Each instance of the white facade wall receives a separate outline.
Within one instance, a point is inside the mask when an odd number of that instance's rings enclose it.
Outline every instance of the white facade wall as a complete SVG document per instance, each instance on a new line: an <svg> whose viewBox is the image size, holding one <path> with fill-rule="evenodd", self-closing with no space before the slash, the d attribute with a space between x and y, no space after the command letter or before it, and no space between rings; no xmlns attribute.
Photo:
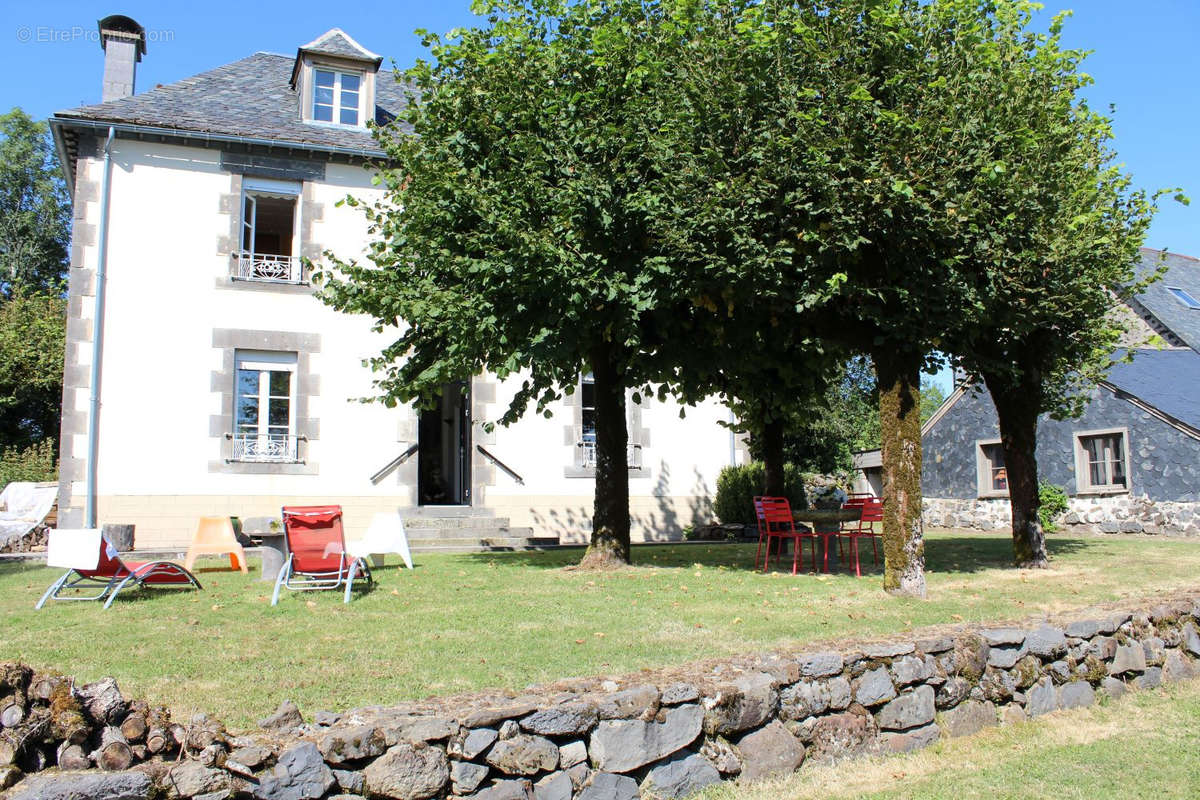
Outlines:
<svg viewBox="0 0 1200 800"><path fill-rule="evenodd" d="M371 392L371 374L361 360L380 351L389 337L369 331L370 320L336 313L302 290L230 283L230 237L240 218L240 177L223 170L219 150L116 139L113 149L99 436L98 486L100 523L136 523L138 547L177 546L186 542L200 515L275 516L282 503L338 502L344 506L349 530L364 527L372 510L413 509L416 458L373 486L368 477L416 441L414 410L355 402ZM230 392L227 348L215 346L214 330L317 333L321 344L307 364L319 387L308 400L307 417L316 421L320 433L300 448L314 474L239 474L223 467L227 446L213 428ZM470 501L478 513L502 516L567 541L585 541L589 534L594 480L570 476L575 449L564 429L572 423L572 408L562 403L551 420L531 414L512 426L485 434L481 422L501 416L514 389L481 379L475 381L474 439L525 478L523 487L474 454L477 488ZM692 409L681 421L676 404L647 401L640 410L646 445L641 453L649 475L630 480L635 539L676 539L682 526L708 521L718 471L731 460L730 433L718 424L729 413L715 401ZM310 228L315 245L349 258L363 253L367 226L360 210L335 204L349 192L369 202L378 197L366 169L328 163L324 182L306 184L301 202L320 206ZM76 205L77 249L72 276L96 269L99 237L79 234L100 220L100 158L79 159ZM90 363L90 341L68 351L66 410L86 420L88 389L72 387L71 374L84 375ZM86 457L87 427L64 425L63 459ZM85 283L72 281L74 325L87 335L94 298L76 290ZM83 470L69 472L71 507L82 507L86 488Z"/></svg>

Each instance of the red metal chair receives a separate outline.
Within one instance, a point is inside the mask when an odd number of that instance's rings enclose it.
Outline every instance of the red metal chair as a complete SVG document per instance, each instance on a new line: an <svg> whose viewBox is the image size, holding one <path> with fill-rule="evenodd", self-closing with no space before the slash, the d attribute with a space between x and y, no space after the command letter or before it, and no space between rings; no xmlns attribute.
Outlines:
<svg viewBox="0 0 1200 800"><path fill-rule="evenodd" d="M808 540L811 545L814 572L816 568L816 536L810 531L796 529L789 502L785 497L754 497L754 501L759 530L759 547L756 552L755 567L765 538L766 544L766 552L763 559L763 568L764 574L769 567L772 538L791 539L793 543L793 565L792 574L796 574L804 540ZM778 562L778 550L775 561Z"/></svg>
<svg viewBox="0 0 1200 800"><path fill-rule="evenodd" d="M853 496L843 504L843 508L862 507L860 519L843 522L838 538L845 536L849 541L851 558L854 564L856 576L861 577L861 570L859 558L858 541L862 538L869 538L872 544L874 564L878 565L877 540L881 533L875 529L875 523L882 525L883 513L882 500L871 495L863 496Z"/></svg>
<svg viewBox="0 0 1200 800"><path fill-rule="evenodd" d="M271 605L277 604L281 588L299 591L344 588L344 603L349 602L355 579L364 579L369 587L374 582L365 558L354 558L347 553L343 534L341 506L283 507L282 514L289 554L277 577Z"/></svg>
<svg viewBox="0 0 1200 800"><path fill-rule="evenodd" d="M202 588L200 583L190 571L170 561L125 562L100 531L95 529L61 530L50 531L51 543L47 560L50 566L72 566L50 586L34 607L40 610L48 600L105 600L104 609L109 608L121 590L131 583L144 587ZM98 589L98 593L83 595L62 595L65 591L82 588Z"/></svg>

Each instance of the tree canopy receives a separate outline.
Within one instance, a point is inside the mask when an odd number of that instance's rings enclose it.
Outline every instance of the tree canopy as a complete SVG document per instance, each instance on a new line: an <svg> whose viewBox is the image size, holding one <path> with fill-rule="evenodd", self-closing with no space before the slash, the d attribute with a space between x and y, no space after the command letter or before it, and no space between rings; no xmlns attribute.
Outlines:
<svg viewBox="0 0 1200 800"><path fill-rule="evenodd" d="M0 296L7 297L18 291L59 290L66 269L70 214L69 200L45 123L34 121L18 107L0 117Z"/></svg>
<svg viewBox="0 0 1200 800"><path fill-rule="evenodd" d="M517 419L532 404L543 413L588 370L596 380L597 476L593 539L586 561L610 563L629 559L626 392L656 388L689 402L716 392L730 398L782 466L781 424L802 404L837 390L838 366L853 354L869 356L875 367L885 479L885 589L924 594L920 482L920 376L946 351L984 375L1034 374L1022 353L1029 345L1051 354L1055 374L1084 374L1082 353L1099 353L1108 336L1090 322L1069 325L1062 312L1095 320L1135 250L1148 206L1110 162L1107 122L1077 101L1079 55L1059 48L1057 21L1048 35L1029 31L1033 3L1023 0L658 0L500 0L482 4L485 26L425 38L433 57L405 73L415 90L403 122L380 134L391 163L379 175L386 199L367 211L371 226L370 264L339 263L322 295L332 304L399 332L372 363L387 402L427 401L446 384L486 370L520 385L501 422Z"/></svg>
<svg viewBox="0 0 1200 800"><path fill-rule="evenodd" d="M65 341L66 301L51 293L31 294L19 292L15 296L0 300L0 447L24 448L47 439L58 441Z"/></svg>
<svg viewBox="0 0 1200 800"><path fill-rule="evenodd" d="M1013 515L1014 556L1019 563L1041 567L1046 561L1045 541L1039 524L1036 449L1037 418L1046 411L1058 417L1077 415L1095 383L1111 365L1127 316L1112 313L1115 307L1142 288L1133 271L1158 198L1132 188L1132 178L1121 170L1112 147L1112 119L1091 109L1080 93L1092 80L1081 68L1086 52L1062 47L1063 14L1056 16L1045 34L1029 32L1033 3L1010 2L975 24L974 68L946 85L955 102L945 109L946 125L974 131L974 180L968 184L958 211L963 267L979 277L976 301L947 332L946 344L969 373L986 383L998 412Z"/></svg>
<svg viewBox="0 0 1200 800"><path fill-rule="evenodd" d="M678 300L666 292L672 266L653 236L651 220L662 200L653 193L651 143L663 124L659 87L671 59L660 6L632 1L570 3L540 0L527 3L488 3L486 28L455 30L446 40L425 33L434 60L420 62L405 75L416 89L404 120L412 130L387 133L380 138L392 163L379 175L387 198L368 212L372 227L371 265L341 264L323 294L336 308L373 315L380 326L402 326L400 336L373 361L379 388L392 403L428 399L445 383L488 370L501 379L516 377L521 385L501 421L516 420L533 403L549 415L549 404L575 388L580 372L591 372L595 381L597 424L596 504L590 559L601 563L629 560L626 393L659 377L658 350L673 341L677 317L669 312Z"/></svg>
<svg viewBox="0 0 1200 800"><path fill-rule="evenodd" d="M68 199L45 123L35 122L19 108L0 116L0 449L8 448L9 457L17 459L20 451L47 440L58 441L65 335L66 302L62 297L70 219Z"/></svg>

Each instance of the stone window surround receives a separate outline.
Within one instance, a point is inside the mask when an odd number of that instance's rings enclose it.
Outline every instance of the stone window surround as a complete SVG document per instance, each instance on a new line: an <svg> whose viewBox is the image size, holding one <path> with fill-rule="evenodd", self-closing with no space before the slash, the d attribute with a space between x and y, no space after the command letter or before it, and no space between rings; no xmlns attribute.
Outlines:
<svg viewBox="0 0 1200 800"><path fill-rule="evenodd" d="M232 255L240 249L242 238L242 218L244 203L244 177L300 180L298 240L300 244L298 256L307 261L319 260L324 250L316 240L314 229L316 223L324 220L324 204L316 201L312 170L302 160L296 160L292 168L274 166L274 162L285 163L288 159L274 159L271 167L258 167L230 162L223 157L223 166L230 171L230 192L219 195L218 212L229 217L229 234L217 237L217 254L223 258L224 272L216 278L216 288L311 295L315 290L308 279L308 269L304 270L301 282L297 284L236 280L232 276ZM324 169L321 163L319 172L323 177Z"/></svg>
<svg viewBox="0 0 1200 800"><path fill-rule="evenodd" d="M210 390L220 394L220 414L210 416L209 438L218 440L222 459L208 462L209 473L292 475L319 475L318 464L307 458L307 447L311 442L319 440L319 420L310 415L310 399L320 395L320 379L311 370L311 355L320 353L321 339L320 334L232 329L212 329L212 347L222 351L222 368L211 373ZM236 371L236 354L239 349L296 353L295 394L295 433L303 438L300 448L301 461L296 463L229 462L232 445L227 436L233 429Z"/></svg>
<svg viewBox="0 0 1200 800"><path fill-rule="evenodd" d="M1130 493L1133 476L1131 469L1131 447L1129 429L1125 427L1072 431L1074 455L1075 481L1075 496L1117 495ZM1084 438L1099 436L1112 436L1119 435L1121 439L1126 483L1124 487L1113 485L1091 486L1088 455L1082 444Z"/></svg>
<svg viewBox="0 0 1200 800"><path fill-rule="evenodd" d="M643 452L642 467L628 469L630 479L647 479L651 477L651 471L644 459L645 452L650 446L650 429L643 424L643 409L648 406L650 398L643 395L640 403L634 403L632 397L634 390L626 390L626 409L629 445L640 446ZM582 392L580 386L582 375L577 379L575 392L569 395L564 395L562 402L565 409L572 413L572 423L564 426L564 445L569 446L573 458L575 448L582 437ZM573 463L564 468L564 478L595 478L595 468L577 466Z"/></svg>
<svg viewBox="0 0 1200 800"><path fill-rule="evenodd" d="M1009 498L1009 490L998 490L993 488L991 471L992 463L985 454L984 447L1003 444L999 438L976 440L975 445L977 481L977 495L980 499L1001 498Z"/></svg>

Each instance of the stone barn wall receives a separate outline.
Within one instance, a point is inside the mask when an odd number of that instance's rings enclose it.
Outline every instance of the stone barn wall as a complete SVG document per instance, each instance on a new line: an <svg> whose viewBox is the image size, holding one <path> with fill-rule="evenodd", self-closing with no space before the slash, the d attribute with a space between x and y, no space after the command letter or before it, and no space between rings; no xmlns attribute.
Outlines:
<svg viewBox="0 0 1200 800"><path fill-rule="evenodd" d="M1135 532L1172 535L1200 535L1200 442L1106 389L1098 386L1080 419L1057 421L1044 415L1039 419L1037 455L1040 478L1066 490L1071 506L1061 522L1069 529L1097 532ZM925 523L930 526L987 530L1009 529L1011 520L1008 498L979 498L976 459L977 442L1000 438L995 408L988 394L967 392L924 435L922 485ZM1074 436L1077 431L1122 428L1128 432L1130 493L1108 495L1078 494L1075 479Z"/></svg>

